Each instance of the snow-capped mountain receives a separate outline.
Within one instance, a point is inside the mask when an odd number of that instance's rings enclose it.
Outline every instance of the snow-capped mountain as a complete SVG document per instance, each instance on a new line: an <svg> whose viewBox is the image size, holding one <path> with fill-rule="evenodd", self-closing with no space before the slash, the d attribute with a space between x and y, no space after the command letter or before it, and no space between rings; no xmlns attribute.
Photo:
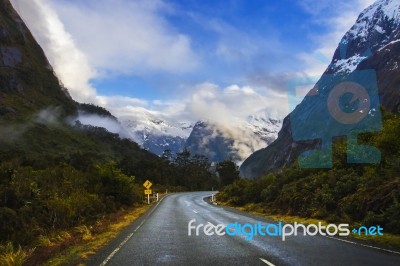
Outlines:
<svg viewBox="0 0 400 266"><path fill-rule="evenodd" d="M220 123L201 121L196 123L186 143L187 149L193 154L198 154L206 156L211 162L218 162L230 159L240 164L252 153L257 150L267 147L271 142L275 140L282 123L280 120L269 118L263 113L255 115L251 115L245 121L237 120L228 125L218 124Z"/></svg>
<svg viewBox="0 0 400 266"><path fill-rule="evenodd" d="M357 71L372 71L376 74L379 100L380 105L387 111L395 113L400 113L400 99L399 95L400 79L400 70L398 65L400 61L400 0L379 0L364 10L359 16L353 27L344 35L335 52L331 63L315 86L317 94L310 92L298 106L285 118L277 139L266 148L258 151L251 155L241 166L241 176L252 178L261 176L269 171L274 171L286 166L290 166L303 151L307 150L320 149L321 143L312 138L308 141L294 141L291 123L297 119L296 123L301 125L302 121L306 121L327 110L327 96L337 83L337 77L345 78ZM331 134L333 119L327 119L321 122L321 126L313 127L313 135L322 137ZM370 109L368 115L373 116ZM318 94L318 97L310 97Z"/></svg>
<svg viewBox="0 0 400 266"><path fill-rule="evenodd" d="M214 162L230 159L240 163L252 153L257 150L265 147L277 137L277 133L281 127L282 121L270 118L266 114L262 112L250 116L245 120L236 119L231 123L223 125L219 123L203 122L178 122L160 114L143 109L137 111L135 116L118 118L122 124L136 142L144 148L160 156L164 151L168 149L175 154L182 151L186 147L194 154L204 155Z"/></svg>
<svg viewBox="0 0 400 266"><path fill-rule="evenodd" d="M398 30L400 26L400 1L396 0L381 0L376 2L364 10L359 16L356 22L350 30L343 37L334 55L334 59L328 69L328 73L340 73L342 72L349 73L355 70L360 63L375 53L395 43L400 41L400 31Z"/></svg>
<svg viewBox="0 0 400 266"><path fill-rule="evenodd" d="M260 139L265 141L268 145L271 141L271 139L275 140L280 129L282 125L282 120L281 120L277 118L273 118L267 117L269 116L264 113L258 113L260 114L250 115L244 123L244 127L253 132L260 137Z"/></svg>
<svg viewBox="0 0 400 266"><path fill-rule="evenodd" d="M138 111L135 117L119 117L120 121L136 142L144 148L160 156L166 149L171 150L172 153L177 153L183 150L185 143L191 132L193 127L189 122L177 122L162 116L158 114L154 114L149 111L143 109L143 110Z"/></svg>

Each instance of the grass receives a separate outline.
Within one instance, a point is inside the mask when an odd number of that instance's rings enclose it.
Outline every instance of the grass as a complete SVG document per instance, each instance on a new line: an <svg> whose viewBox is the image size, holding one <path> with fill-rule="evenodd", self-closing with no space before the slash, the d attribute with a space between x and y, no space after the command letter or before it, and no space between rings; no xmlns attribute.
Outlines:
<svg viewBox="0 0 400 266"><path fill-rule="evenodd" d="M72 228L68 231L57 231L44 234L37 238L34 249L22 249L21 247L15 248L11 242L6 245L0 245L0 265L9 266L26 265L24 266L37 265L84 265L88 258L94 254L116 237L124 229L147 211L152 205L140 204L129 208L106 216L91 225L82 225Z"/></svg>
<svg viewBox="0 0 400 266"><path fill-rule="evenodd" d="M305 225L314 224L318 225L319 221L323 225L327 225L331 223L325 220L295 216L286 215L278 214L268 213L265 209L261 204L257 204L251 203L244 206L239 207L230 205L223 202L217 202L219 204L237 209L242 211L247 212L274 220L275 221L281 221L285 223L295 223L293 222L301 223ZM400 251L400 235L396 235L385 232L383 236L373 236L357 235L351 234L348 238L356 239L370 244L374 244L391 249L398 251ZM356 227L360 227L360 224L350 224L350 228Z"/></svg>
<svg viewBox="0 0 400 266"><path fill-rule="evenodd" d="M144 205L132 208L114 217L114 221L105 222L99 221L95 227L90 227L83 225L75 228L75 232L79 233L81 237L80 241L71 245L62 252L57 254L50 259L46 261L43 265L53 266L58 265L84 265L85 261L113 239L125 228L148 210L151 205Z"/></svg>
<svg viewBox="0 0 400 266"><path fill-rule="evenodd" d="M37 239L37 243L39 247L47 247L47 248L55 246L60 243L67 241L67 240L72 238L72 236L69 232L63 231L64 232L59 232L48 235L42 235Z"/></svg>
<svg viewBox="0 0 400 266"><path fill-rule="evenodd" d="M1 245L0 248L0 265L5 266L22 266L27 259L32 253L35 249L23 250L19 245L17 248L13 246L14 245L10 242L5 245Z"/></svg>

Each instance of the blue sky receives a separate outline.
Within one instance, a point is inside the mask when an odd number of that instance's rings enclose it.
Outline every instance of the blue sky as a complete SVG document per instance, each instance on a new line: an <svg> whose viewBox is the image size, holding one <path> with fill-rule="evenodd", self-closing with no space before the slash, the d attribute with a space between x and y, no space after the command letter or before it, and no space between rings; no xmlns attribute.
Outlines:
<svg viewBox="0 0 400 266"><path fill-rule="evenodd" d="M71 95L79 101L90 102L105 106L118 116L134 116L138 110L145 110L155 114L189 120L204 119L227 119L226 115L242 118L252 113L263 112L282 118L288 111L285 87L286 80L299 75L319 76L326 67L341 37L354 23L359 13L370 4L372 0L226 0L130 0L11 0L44 50L59 77L70 91ZM216 117L215 113L225 114Z"/></svg>
<svg viewBox="0 0 400 266"><path fill-rule="evenodd" d="M200 65L193 71L181 73L174 73L154 71L145 75L120 75L92 81L100 94L111 95L117 90L120 95L138 97L153 100L168 97L172 91L179 93L181 84L197 84L205 81L214 83L224 87L234 83L243 86L250 83L249 76L256 72L293 72L300 71L306 66L295 56L301 52L312 52L316 44L307 39L319 34L324 34L329 30L313 20L312 14L305 11L300 5L288 0L278 1L243 1L238 0L224 1L165 1L172 7L173 11L161 13L175 31L190 37L192 49L200 56Z"/></svg>

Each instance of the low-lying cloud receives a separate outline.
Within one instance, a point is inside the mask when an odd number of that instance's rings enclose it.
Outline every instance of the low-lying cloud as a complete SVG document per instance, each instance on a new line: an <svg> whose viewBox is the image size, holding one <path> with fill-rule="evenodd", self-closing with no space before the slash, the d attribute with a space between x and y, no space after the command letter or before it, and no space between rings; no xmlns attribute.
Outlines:
<svg viewBox="0 0 400 266"><path fill-rule="evenodd" d="M76 45L73 38L65 29L63 24L56 13L47 0L10 0L16 10L23 19L38 42L44 50L48 59L53 67L57 75L63 83L68 89L72 97L76 100L86 102L95 102L96 94L96 90L91 86L89 81L96 76L96 71L90 65L87 57Z"/></svg>
<svg viewBox="0 0 400 266"><path fill-rule="evenodd" d="M89 125L97 127L105 128L108 131L112 133L118 134L120 137L125 138L132 138L132 137L124 128L118 121L113 118L109 117L99 116L100 115L90 114L80 113L76 118L70 119L72 124L76 122L74 121L78 121L81 123L85 125Z"/></svg>
<svg viewBox="0 0 400 266"><path fill-rule="evenodd" d="M195 92L187 103L184 111L191 114L198 120L204 119L214 121L223 124L231 124L238 120L246 119L248 116L262 111L267 112L270 117L277 118L284 116L289 111L286 102L286 96L271 90L267 92L258 92L254 89L248 86L241 87L237 85L233 85L223 88L211 83L204 83L196 86Z"/></svg>

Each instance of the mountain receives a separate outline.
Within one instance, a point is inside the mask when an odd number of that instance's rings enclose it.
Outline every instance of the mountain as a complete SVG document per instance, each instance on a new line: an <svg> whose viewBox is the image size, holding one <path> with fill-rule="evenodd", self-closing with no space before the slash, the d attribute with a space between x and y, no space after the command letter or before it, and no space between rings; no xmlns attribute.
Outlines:
<svg viewBox="0 0 400 266"><path fill-rule="evenodd" d="M59 115L62 116L70 115L76 112L76 107L66 89L61 86L41 48L36 42L23 22L8 1L0 1L2 15L0 18L0 100L0 117L3 121L12 119L19 120L32 116L33 111L38 112L52 106L59 107Z"/></svg>
<svg viewBox="0 0 400 266"><path fill-rule="evenodd" d="M103 230L104 225L97 222L114 216L118 211L139 206L143 203L143 182L149 178L161 190L205 190L218 185L218 179L208 171L208 167L192 161L189 166L174 165L143 149L136 143L129 139L121 137L121 124L106 109L92 105L75 102L58 80L47 60L43 51L33 37L8 0L0 0L0 196L0 243L7 243L9 250L0 244L0 265L13 265L16 257L13 248L19 246L19 261L25 265L42 265L53 256L78 243L65 238L53 246L39 244L42 238L52 232L73 232L79 239L80 233L75 229L82 227ZM118 134L105 130L114 127Z"/></svg>
<svg viewBox="0 0 400 266"><path fill-rule="evenodd" d="M164 151L168 149L174 154L181 152L185 147L193 154L203 155L213 162L218 162L228 159L232 159L238 163L240 163L254 151L265 147L275 139L278 131L281 126L282 121L270 118L263 112L249 116L245 121L239 119L230 125L223 125L207 121L189 122L177 122L168 117L139 108L136 108L135 115L127 117L119 117L122 125L130 135L131 138L145 149L160 156Z"/></svg>
<svg viewBox="0 0 400 266"><path fill-rule="evenodd" d="M75 102L56 76L43 51L19 16L15 11L8 0L0 0L0 135L0 164L9 161L13 161L20 165L44 169L64 162L80 169L97 162L106 162L110 160L120 161L128 158L134 164L141 160L159 160L156 156L142 149L135 143L106 130L103 126L86 126L82 118L88 117L108 120L118 125L119 121L106 110L99 107Z"/></svg>
<svg viewBox="0 0 400 266"><path fill-rule="evenodd" d="M321 149L321 138L331 135L335 136L346 135L339 132L343 127L334 127L336 121L331 118L327 118L323 121L314 120L318 115L327 112L327 106L331 102L326 102L331 92L339 82L348 79L353 79L367 86L375 82L374 77L376 73L377 93L381 107L387 111L397 114L400 110L399 86L400 88L400 71L398 63L400 59L400 2L396 0L379 0L364 10L359 16L355 24L344 36L335 52L331 63L315 86L303 100L284 120L282 128L278 134L278 138L269 146L256 152L246 159L240 168L242 176L250 178L260 177L269 171L274 171L293 164L300 154L306 150ZM364 120L372 120L375 114L380 115L373 107L366 115ZM371 131L378 131L379 123L375 123ZM368 104L373 105L379 101L372 99ZM309 122L320 123L316 127ZM353 98L348 105L353 104ZM367 110L360 110L361 114ZM358 100L359 107L362 101Z"/></svg>
<svg viewBox="0 0 400 266"><path fill-rule="evenodd" d="M276 139L277 133L281 126L281 120L268 118L265 114L251 115L245 121L237 121L229 125L223 125L216 123L201 121L197 122L185 144L186 148L193 154L205 155L211 162L218 162L230 159L239 164L253 152L266 146Z"/></svg>
<svg viewBox="0 0 400 266"><path fill-rule="evenodd" d="M166 150L171 150L171 152L175 154L182 151L186 141L193 127L189 122L177 122L157 114L153 114L146 110L142 109L138 109L135 116L125 117L119 117L123 126L131 136L131 138L145 149L159 156Z"/></svg>

